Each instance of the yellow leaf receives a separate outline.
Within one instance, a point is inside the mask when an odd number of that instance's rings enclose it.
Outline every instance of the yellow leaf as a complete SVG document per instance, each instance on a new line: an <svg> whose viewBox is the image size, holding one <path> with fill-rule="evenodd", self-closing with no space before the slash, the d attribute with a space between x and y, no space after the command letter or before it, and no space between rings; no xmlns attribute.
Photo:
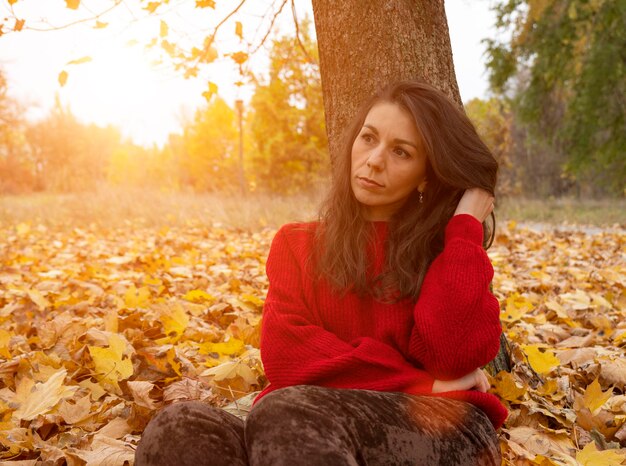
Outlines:
<svg viewBox="0 0 626 466"><path fill-rule="evenodd" d="M119 381L129 378L133 373L133 365L129 357L123 357L126 346L126 344L122 337L113 334L109 336L109 347L104 348L88 346L89 351L95 366L96 376L100 383L111 386L117 394L121 394L121 390L118 384Z"/></svg>
<svg viewBox="0 0 626 466"><path fill-rule="evenodd" d="M18 1L16 0L8 0L9 5L12 5L16 3Z"/></svg>
<svg viewBox="0 0 626 466"><path fill-rule="evenodd" d="M506 298L506 306L502 316L502 320L512 323L520 319L533 309L533 305L528 298L522 296L518 293L514 293Z"/></svg>
<svg viewBox="0 0 626 466"><path fill-rule="evenodd" d="M65 86L66 82L67 82L68 74L67 72L63 70L63 71L60 72L58 76L58 81L61 87Z"/></svg>
<svg viewBox="0 0 626 466"><path fill-rule="evenodd" d="M221 355L237 355L241 353L244 349L244 341L234 338L230 338L227 342L217 343L205 343L200 346L200 353L203 354L217 353Z"/></svg>
<svg viewBox="0 0 626 466"><path fill-rule="evenodd" d="M172 309L169 309L161 315L161 320L163 324L164 332L170 339L177 340L182 336L189 322L189 318L182 306L179 304L175 304Z"/></svg>
<svg viewBox="0 0 626 466"><path fill-rule="evenodd" d="M205 7L215 8L215 1L213 0L196 0L196 7L199 8L207 8Z"/></svg>
<svg viewBox="0 0 626 466"><path fill-rule="evenodd" d="M161 4L161 2L149 2L147 6L144 9L148 11L150 13L154 13L156 10Z"/></svg>
<svg viewBox="0 0 626 466"><path fill-rule="evenodd" d="M70 9L78 9L78 8L80 4L80 0L66 0L66 7Z"/></svg>
<svg viewBox="0 0 626 466"><path fill-rule="evenodd" d="M92 60L92 58L88 56L85 56L78 59L72 60L66 63L69 65L72 64L81 64L89 62L93 61Z"/></svg>
<svg viewBox="0 0 626 466"><path fill-rule="evenodd" d="M147 287L142 287L138 289L132 284L127 290L124 296L125 303L126 307L131 308L144 308L148 307L149 300L150 296L150 289Z"/></svg>
<svg viewBox="0 0 626 466"><path fill-rule="evenodd" d="M502 398L506 400L515 402L516 401L522 400L527 391L524 386L518 386L513 376L510 372L502 371L496 375L494 380L495 392Z"/></svg>
<svg viewBox="0 0 626 466"><path fill-rule="evenodd" d="M168 35L169 29L167 24L165 21L161 20L160 23L160 37L165 37Z"/></svg>
<svg viewBox="0 0 626 466"><path fill-rule="evenodd" d="M94 29L100 29L105 28L107 27L109 23L105 22L102 22L97 20L96 23L96 24L94 27Z"/></svg>
<svg viewBox="0 0 626 466"><path fill-rule="evenodd" d="M11 360L12 356L8 348L9 343L11 338L12 338L12 334L7 331L3 329L0 329L0 356Z"/></svg>
<svg viewBox="0 0 626 466"><path fill-rule="evenodd" d="M217 93L218 87L215 83L211 82L208 82L208 90L204 92L202 94L204 98L208 101L210 101L211 97L215 94Z"/></svg>
<svg viewBox="0 0 626 466"><path fill-rule="evenodd" d="M554 352L545 348L542 348L536 345L522 345L522 349L528 358L529 363L534 371L540 374L547 374L560 364L560 360L555 356Z"/></svg>
<svg viewBox="0 0 626 466"><path fill-rule="evenodd" d="M588 385L583 396L583 403L585 407L587 407L592 414L596 412L607 400L611 398L613 391L610 387L606 392L602 392L601 387L597 378L589 385Z"/></svg>
<svg viewBox="0 0 626 466"><path fill-rule="evenodd" d="M166 359L174 371L178 376L182 375L181 368L181 364L177 358L176 351L174 347L172 347L167 351L166 355Z"/></svg>
<svg viewBox="0 0 626 466"><path fill-rule="evenodd" d="M243 39L243 30L242 23L238 21L235 24L235 31L236 35L240 37L240 39Z"/></svg>
<svg viewBox="0 0 626 466"><path fill-rule="evenodd" d="M590 442L581 450L576 453L576 460L583 466L620 466L626 459L626 454L617 452L612 450L606 450L600 451L596 449L595 442Z"/></svg>
<svg viewBox="0 0 626 466"><path fill-rule="evenodd" d="M64 368L51 375L47 382L34 384L28 383L31 387L27 393L18 390L13 401L19 404L19 408L13 413L13 417L22 420L33 420L38 416L48 412L62 399L71 396L78 387L74 386L70 387L63 385L67 372Z"/></svg>
<svg viewBox="0 0 626 466"><path fill-rule="evenodd" d="M250 303L254 304L259 307L262 308L264 304L264 301L257 296L255 295L248 294L244 294L240 296L241 300Z"/></svg>
<svg viewBox="0 0 626 466"><path fill-rule="evenodd" d="M183 299L188 301L198 303L208 301L214 301L215 297L208 293L202 290L197 289L195 290L191 290L184 295Z"/></svg>

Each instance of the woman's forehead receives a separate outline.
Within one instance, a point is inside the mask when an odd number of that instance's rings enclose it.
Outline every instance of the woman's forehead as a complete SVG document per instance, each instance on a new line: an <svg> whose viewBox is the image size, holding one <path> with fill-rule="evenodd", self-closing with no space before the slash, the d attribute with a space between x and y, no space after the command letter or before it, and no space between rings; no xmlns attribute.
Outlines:
<svg viewBox="0 0 626 466"><path fill-rule="evenodd" d="M383 132L399 139L407 139L417 141L421 140L420 133L415 123L413 116L408 110L396 103L383 101L374 104L367 114L364 121L363 126L371 129L376 132Z"/></svg>

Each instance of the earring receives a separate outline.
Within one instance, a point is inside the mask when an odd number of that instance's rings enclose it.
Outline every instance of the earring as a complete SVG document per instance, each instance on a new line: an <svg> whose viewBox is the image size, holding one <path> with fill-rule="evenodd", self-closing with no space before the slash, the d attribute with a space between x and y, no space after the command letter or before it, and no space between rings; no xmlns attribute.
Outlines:
<svg viewBox="0 0 626 466"><path fill-rule="evenodd" d="M421 191L419 191L419 203L423 203L423 192Z"/></svg>

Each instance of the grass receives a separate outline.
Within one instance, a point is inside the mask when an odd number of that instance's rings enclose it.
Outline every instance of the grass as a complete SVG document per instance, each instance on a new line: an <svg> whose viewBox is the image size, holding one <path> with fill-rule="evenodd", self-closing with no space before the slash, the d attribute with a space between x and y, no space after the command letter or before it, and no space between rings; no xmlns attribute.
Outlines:
<svg viewBox="0 0 626 466"><path fill-rule="evenodd" d="M78 226L92 225L99 228L181 226L197 225L216 226L222 225L248 229L267 227L276 228L287 222L314 220L320 195L304 194L287 197L253 194L244 197L240 195L199 194L176 192L165 192L157 190L102 187L90 192L63 194L41 193L12 196L0 196L0 226L20 223L41 224L53 226L63 225Z"/></svg>
<svg viewBox="0 0 626 466"><path fill-rule="evenodd" d="M548 199L537 199L515 198L510 197L497 201L496 213L500 219L528 223L541 223L557 225L580 225L602 227L617 227L626 228L626 199L581 200L572 198Z"/></svg>
<svg viewBox="0 0 626 466"><path fill-rule="evenodd" d="M315 218L318 205L324 193L304 194L285 197L262 194L240 195L200 194L173 192L136 188L115 188L102 186L90 192L64 194L44 193L0 196L0 227L21 223L76 226L92 225L99 228L180 226L199 225L213 226L222 225L248 229L256 229L264 227L276 228L286 222L311 220ZM518 198L498 199L496 210L498 221L514 220L519 223L545 223L555 225L580 225L600 227L626 227L626 199L591 200L559 199L538 200Z"/></svg>

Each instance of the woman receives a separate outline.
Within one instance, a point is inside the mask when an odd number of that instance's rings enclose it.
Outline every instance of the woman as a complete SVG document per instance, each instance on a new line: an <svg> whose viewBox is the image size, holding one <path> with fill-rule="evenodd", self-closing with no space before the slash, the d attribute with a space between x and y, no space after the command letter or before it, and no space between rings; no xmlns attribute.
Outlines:
<svg viewBox="0 0 626 466"><path fill-rule="evenodd" d="M486 254L483 222L492 213L497 164L465 115L444 94L425 83L410 81L389 86L362 107L346 135L345 151L334 163L333 187L316 223L283 225L273 240L266 267L270 285L263 312L261 354L269 384L258 396L245 423L223 411L195 402L175 404L158 414L148 426L137 451L137 464L286 465L500 465L500 455L496 431L508 414L497 398L487 392L489 385L481 367L497 355L500 333L499 304L488 288L494 272Z"/></svg>

